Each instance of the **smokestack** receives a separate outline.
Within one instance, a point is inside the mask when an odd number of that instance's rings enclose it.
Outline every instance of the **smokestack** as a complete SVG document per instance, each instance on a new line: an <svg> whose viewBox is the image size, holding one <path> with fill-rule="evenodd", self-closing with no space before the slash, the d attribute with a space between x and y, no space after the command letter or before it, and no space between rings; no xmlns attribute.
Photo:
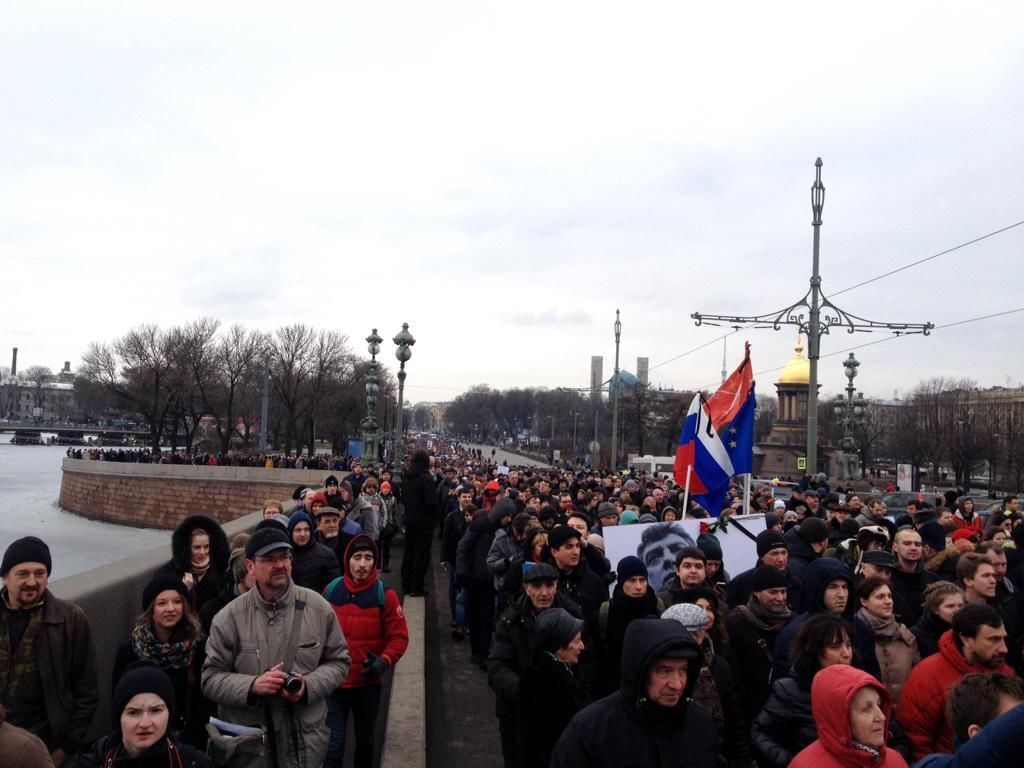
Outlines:
<svg viewBox="0 0 1024 768"><path fill-rule="evenodd" d="M14 346L13 351L11 369L11 376L14 377L17 375L17 362L18 348Z"/></svg>
<svg viewBox="0 0 1024 768"><path fill-rule="evenodd" d="M70 373L70 361L65 361L64 364L63 373L68 374Z"/></svg>

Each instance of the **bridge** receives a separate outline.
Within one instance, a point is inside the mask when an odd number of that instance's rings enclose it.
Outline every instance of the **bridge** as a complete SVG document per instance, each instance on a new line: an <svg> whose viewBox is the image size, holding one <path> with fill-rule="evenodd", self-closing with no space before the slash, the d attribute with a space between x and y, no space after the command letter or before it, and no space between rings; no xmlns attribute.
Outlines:
<svg viewBox="0 0 1024 768"><path fill-rule="evenodd" d="M53 436L52 443L57 445L78 446L92 445L97 446L147 446L152 435L146 430L133 430L114 427L104 427L85 425L41 425L29 423L0 422L0 433L14 433L12 444L37 445L46 443L44 436Z"/></svg>

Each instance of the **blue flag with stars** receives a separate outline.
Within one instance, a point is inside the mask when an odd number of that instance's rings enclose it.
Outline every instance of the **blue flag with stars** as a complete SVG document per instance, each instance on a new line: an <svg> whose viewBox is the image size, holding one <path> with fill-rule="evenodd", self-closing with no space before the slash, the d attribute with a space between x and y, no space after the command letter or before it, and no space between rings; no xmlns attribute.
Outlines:
<svg viewBox="0 0 1024 768"><path fill-rule="evenodd" d="M733 470L736 475L752 473L756 402L755 391L755 384L751 382L748 395L733 420L724 432L722 438L733 465Z"/></svg>

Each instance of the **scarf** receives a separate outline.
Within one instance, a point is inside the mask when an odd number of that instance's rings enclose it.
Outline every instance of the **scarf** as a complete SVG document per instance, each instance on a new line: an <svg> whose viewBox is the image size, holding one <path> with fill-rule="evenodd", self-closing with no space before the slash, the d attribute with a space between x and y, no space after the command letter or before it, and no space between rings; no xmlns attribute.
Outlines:
<svg viewBox="0 0 1024 768"><path fill-rule="evenodd" d="M852 740L851 744L852 748L856 750L868 753L876 760L881 759L881 750L869 746Z"/></svg>
<svg viewBox="0 0 1024 768"><path fill-rule="evenodd" d="M609 602L606 632L606 644L614 659L621 659L622 646L626 629L633 620L642 618L657 617L657 597L655 592L649 587L643 596L636 598L626 596L621 587L617 585Z"/></svg>
<svg viewBox="0 0 1024 768"><path fill-rule="evenodd" d="M134 628L131 634L132 649L140 659L147 659L153 662L162 669L187 669L191 667L194 658L195 648L195 638L188 638L175 642L162 642L155 637L151 624L148 622Z"/></svg>
<svg viewBox="0 0 1024 768"><path fill-rule="evenodd" d="M715 723L720 741L725 735L725 717L721 694L718 689L717 684L710 669L714 656L713 645L710 638L706 636L701 646L702 656L702 665L693 692L692 698L706 707L710 712Z"/></svg>
<svg viewBox="0 0 1024 768"><path fill-rule="evenodd" d="M746 620L762 631L771 632L778 632L791 616L791 612L788 607L782 613L776 613L766 610L760 603L755 596L751 595L746 606L737 606L737 609Z"/></svg>
<svg viewBox="0 0 1024 768"><path fill-rule="evenodd" d="M193 574L197 579L203 577L209 569L211 564L211 558L208 557L204 563L197 565L193 562L190 562L189 572Z"/></svg>

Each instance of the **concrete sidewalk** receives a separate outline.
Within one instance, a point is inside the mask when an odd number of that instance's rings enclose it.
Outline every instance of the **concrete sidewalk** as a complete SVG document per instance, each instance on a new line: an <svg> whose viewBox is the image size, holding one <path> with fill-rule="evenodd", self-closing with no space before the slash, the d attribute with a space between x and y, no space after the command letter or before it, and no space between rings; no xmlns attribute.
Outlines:
<svg viewBox="0 0 1024 768"><path fill-rule="evenodd" d="M486 673L469 662L468 637L459 643L451 639L447 576L436 561L437 545L435 541L435 561L429 579L429 595L426 600L427 768L452 768L456 766L471 766L475 768L502 768L503 764L495 710L494 696L487 684Z"/></svg>

